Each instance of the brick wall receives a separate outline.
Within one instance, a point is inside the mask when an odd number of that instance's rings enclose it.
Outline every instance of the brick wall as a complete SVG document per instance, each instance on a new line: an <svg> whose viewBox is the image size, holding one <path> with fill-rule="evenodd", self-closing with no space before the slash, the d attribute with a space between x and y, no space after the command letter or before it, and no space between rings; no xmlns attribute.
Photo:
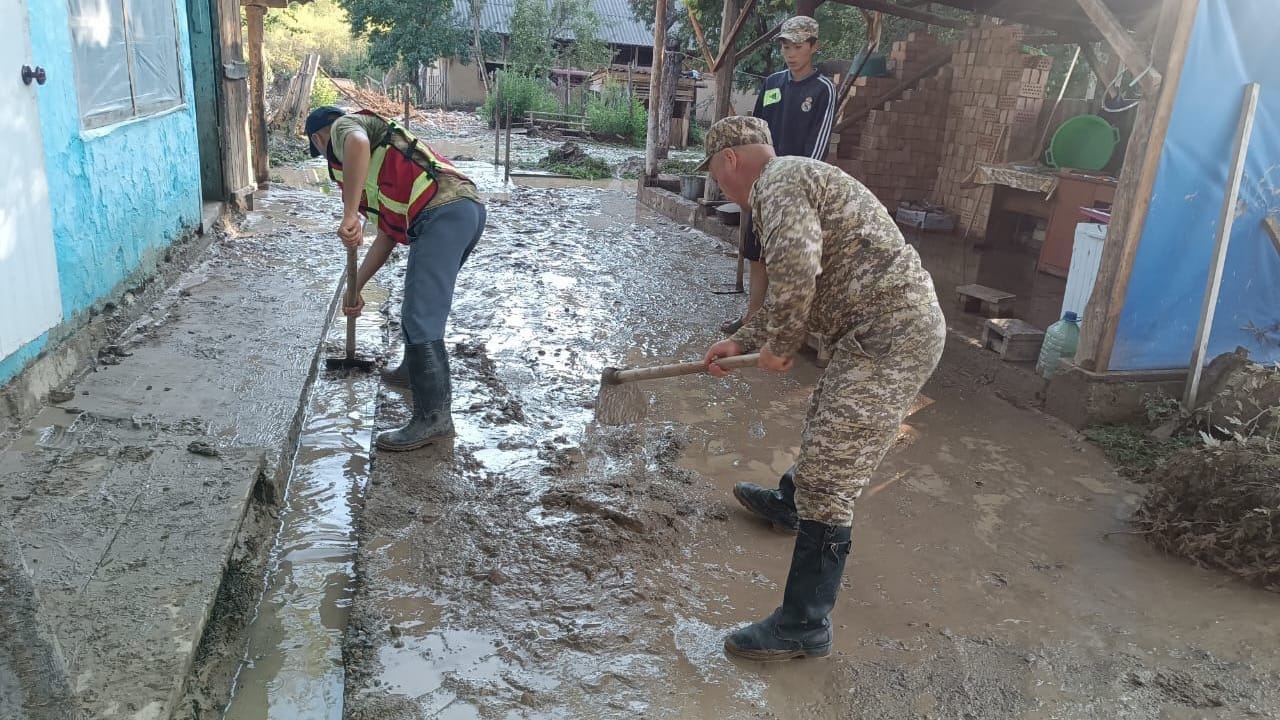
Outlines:
<svg viewBox="0 0 1280 720"><path fill-rule="evenodd" d="M1027 159L1034 151L1038 121L1043 105L1051 62L1050 58L1022 53L1022 30L1021 26L985 24L980 28L966 32L957 43L953 54L951 92L946 111L944 147L941 164L931 199L954 213L962 230L969 229L977 236L984 234L990 210L991 191L962 187L977 162L1003 162L1013 159Z"/></svg>
<svg viewBox="0 0 1280 720"><path fill-rule="evenodd" d="M961 229L970 228L974 235L983 234L990 210L990 193L960 187L978 162L1028 158L1035 149L1037 124L1043 104L1051 63L1050 58L1023 54L1021 26L987 24L963 34L953 47L951 64L894 100L870 111L866 120L833 137L827 160L864 182L892 211L900 202L929 199L953 212ZM891 78L857 78L844 115L858 114L898 83L901 78L930 61L941 48L936 39L925 33L912 33L906 41L895 43L890 54Z"/></svg>

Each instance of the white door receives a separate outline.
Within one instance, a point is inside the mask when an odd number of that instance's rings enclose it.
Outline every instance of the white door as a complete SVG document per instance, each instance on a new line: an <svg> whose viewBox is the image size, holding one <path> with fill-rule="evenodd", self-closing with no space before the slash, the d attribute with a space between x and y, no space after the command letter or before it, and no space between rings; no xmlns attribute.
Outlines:
<svg viewBox="0 0 1280 720"><path fill-rule="evenodd" d="M25 84L21 73L23 66L38 66L40 60L31 56L30 33L27 0L0 0L0 27L5 28L6 41L0 44L0 227L0 360L8 356L61 321L62 315L38 105L39 93L49 92L35 81ZM48 82L70 83L70 78L48 78Z"/></svg>

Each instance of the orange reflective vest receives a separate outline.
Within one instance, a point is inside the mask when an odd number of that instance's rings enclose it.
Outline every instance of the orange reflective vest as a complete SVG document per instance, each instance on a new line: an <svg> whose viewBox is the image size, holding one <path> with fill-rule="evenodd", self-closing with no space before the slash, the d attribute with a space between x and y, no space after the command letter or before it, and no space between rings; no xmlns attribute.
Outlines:
<svg viewBox="0 0 1280 720"><path fill-rule="evenodd" d="M466 182L471 182L443 156L392 120L381 118L389 127L383 140L371 150L371 161L359 209L396 243L408 244L407 232L412 221L430 202L438 189L436 177L443 172ZM326 150L330 177L343 188L343 167L329 146ZM363 110L355 114L380 117L369 111Z"/></svg>

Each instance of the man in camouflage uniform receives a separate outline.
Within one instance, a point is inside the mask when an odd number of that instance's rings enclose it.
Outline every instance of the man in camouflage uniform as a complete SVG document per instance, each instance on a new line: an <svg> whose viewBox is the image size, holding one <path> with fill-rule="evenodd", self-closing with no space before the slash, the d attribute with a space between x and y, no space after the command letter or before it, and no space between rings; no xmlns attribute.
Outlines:
<svg viewBox="0 0 1280 720"><path fill-rule="evenodd" d="M711 374L727 374L713 361L759 349L761 368L786 373L810 331L835 348L832 359L813 392L805 421L798 462L777 490L740 483L733 492L747 509L778 526L798 530L782 605L768 618L730 634L725 641L726 653L751 659L772 660L828 655L831 644L830 617L848 554L855 503L897 435L900 424L942 355L946 325L930 277L882 204L865 186L835 167L813 159L775 156L766 124L752 117L729 117L713 125L706 138L707 167L728 198L752 210L770 274L769 297L764 308L733 336L712 346L704 357Z"/></svg>

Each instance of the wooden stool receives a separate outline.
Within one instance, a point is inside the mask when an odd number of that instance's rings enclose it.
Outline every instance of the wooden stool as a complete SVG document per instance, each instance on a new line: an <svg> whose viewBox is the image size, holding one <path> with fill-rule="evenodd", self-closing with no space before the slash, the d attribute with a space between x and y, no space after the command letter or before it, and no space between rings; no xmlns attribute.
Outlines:
<svg viewBox="0 0 1280 720"><path fill-rule="evenodd" d="M1016 295L992 288L975 284L960 286L956 287L957 299L963 311L967 313L977 313L987 317L1000 318L1007 318L1012 317Z"/></svg>
<svg viewBox="0 0 1280 720"><path fill-rule="evenodd" d="M1004 318L994 318L986 321L983 328L981 340L983 348L995 350L1005 362L1035 362L1038 358L1044 338L1044 332L1020 319Z"/></svg>

